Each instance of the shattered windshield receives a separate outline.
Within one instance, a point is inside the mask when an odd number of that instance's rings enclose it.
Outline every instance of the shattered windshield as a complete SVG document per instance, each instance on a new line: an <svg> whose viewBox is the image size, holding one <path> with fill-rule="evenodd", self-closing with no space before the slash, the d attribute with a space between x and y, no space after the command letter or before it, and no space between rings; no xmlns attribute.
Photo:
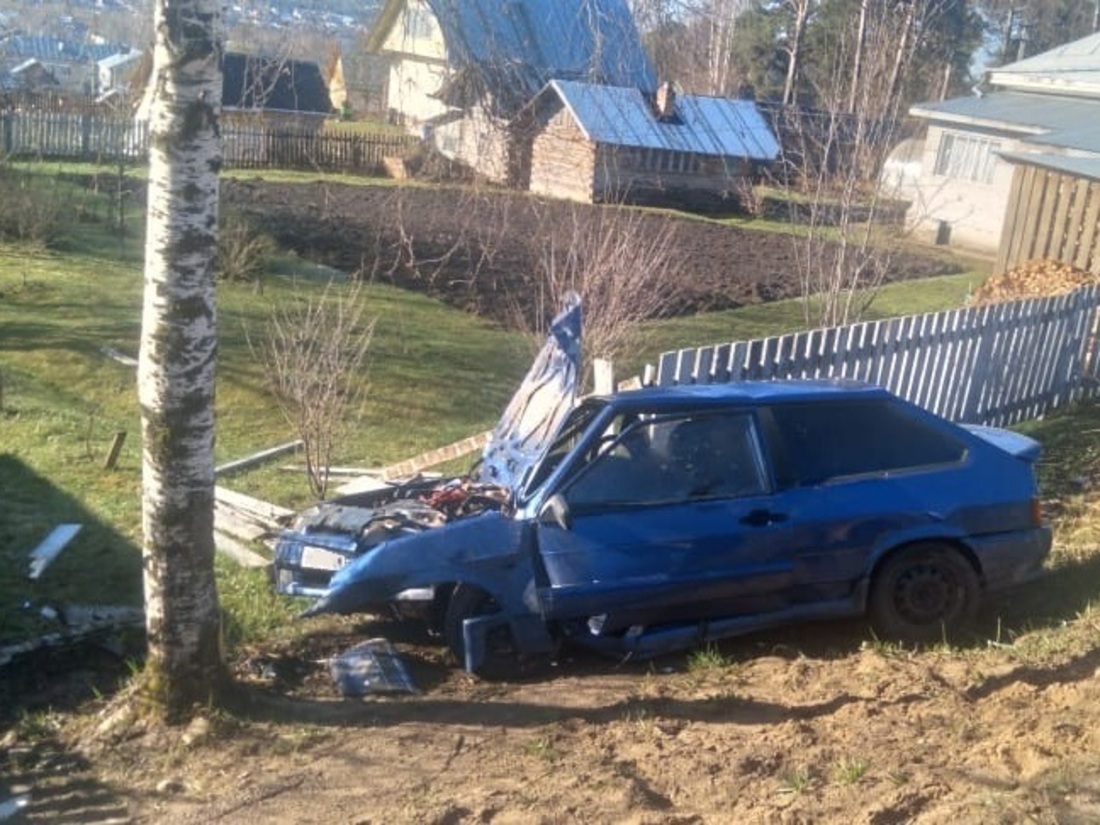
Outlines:
<svg viewBox="0 0 1100 825"><path fill-rule="evenodd" d="M606 406L606 401L591 400L572 411L541 461L537 465L524 487L524 498L540 487L558 467L566 456L571 453L590 425Z"/></svg>

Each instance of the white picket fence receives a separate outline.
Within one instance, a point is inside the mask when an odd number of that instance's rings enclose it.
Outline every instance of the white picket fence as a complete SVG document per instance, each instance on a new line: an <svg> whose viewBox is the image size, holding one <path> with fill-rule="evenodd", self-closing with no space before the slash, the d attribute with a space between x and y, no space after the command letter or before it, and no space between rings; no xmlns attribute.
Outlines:
<svg viewBox="0 0 1100 825"><path fill-rule="evenodd" d="M661 355L655 370L655 384L718 383L749 379L817 378L844 377L881 385L899 396L955 421L1003 426L1034 418L1070 402L1100 396L1100 286L1088 286L1064 295L1002 303L803 332L776 337L667 352Z"/></svg>

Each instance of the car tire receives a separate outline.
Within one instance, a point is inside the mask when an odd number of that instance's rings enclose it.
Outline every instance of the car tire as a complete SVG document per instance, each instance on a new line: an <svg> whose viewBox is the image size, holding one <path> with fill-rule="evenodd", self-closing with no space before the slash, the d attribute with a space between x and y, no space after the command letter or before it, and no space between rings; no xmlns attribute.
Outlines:
<svg viewBox="0 0 1100 825"><path fill-rule="evenodd" d="M453 589L444 618L444 635L447 645L461 667L465 665L465 645L463 627L465 619L489 615L500 611L499 605L493 596L477 586L461 583ZM500 627L490 631L484 660L475 672L479 676L492 680L506 679L518 674L519 665L511 635L507 627Z"/></svg>
<svg viewBox="0 0 1100 825"><path fill-rule="evenodd" d="M872 628L882 638L911 643L932 643L950 640L973 619L977 609L981 588L977 573L967 559L955 548L937 543L922 543L901 549L888 559L873 579L868 608Z"/></svg>

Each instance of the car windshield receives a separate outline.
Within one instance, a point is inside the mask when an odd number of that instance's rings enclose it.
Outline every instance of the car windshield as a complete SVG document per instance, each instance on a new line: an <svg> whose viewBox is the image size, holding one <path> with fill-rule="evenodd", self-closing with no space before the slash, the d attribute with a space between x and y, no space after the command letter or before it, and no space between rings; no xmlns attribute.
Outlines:
<svg viewBox="0 0 1100 825"><path fill-rule="evenodd" d="M562 425L561 429L540 461L535 464L533 471L523 486L523 498L529 497L532 492L540 487L558 467L566 456L571 452L592 422L606 406L606 402L598 400L591 400L584 403L572 412Z"/></svg>

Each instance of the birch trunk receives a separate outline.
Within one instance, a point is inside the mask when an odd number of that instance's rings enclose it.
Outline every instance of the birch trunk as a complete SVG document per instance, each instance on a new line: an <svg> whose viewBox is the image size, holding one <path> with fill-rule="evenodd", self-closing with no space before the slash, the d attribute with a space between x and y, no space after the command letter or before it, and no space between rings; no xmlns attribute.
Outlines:
<svg viewBox="0 0 1100 825"><path fill-rule="evenodd" d="M214 472L214 393L216 334L213 267L217 238L218 176L221 160L221 143L217 123L221 102L220 4L214 0L157 0L154 13L156 39L154 57L144 296L138 391L143 424L143 550L148 643L145 688L159 714L170 720L186 716L194 703L212 701L227 682L220 644L219 606L214 575L213 508Z"/></svg>

